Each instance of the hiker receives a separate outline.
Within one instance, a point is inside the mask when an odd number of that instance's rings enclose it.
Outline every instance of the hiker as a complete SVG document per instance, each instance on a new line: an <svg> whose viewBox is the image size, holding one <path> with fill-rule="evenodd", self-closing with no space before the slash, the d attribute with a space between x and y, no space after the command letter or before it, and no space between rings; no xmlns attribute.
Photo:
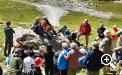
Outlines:
<svg viewBox="0 0 122 75"><path fill-rule="evenodd" d="M86 66L87 71L86 74L87 75L99 75L100 73L100 69L104 66L101 64L101 60L100 60L102 56L104 53L103 52L99 50L99 43L96 41L94 41L93 44L93 49L88 51L87 52L85 57L84 62Z"/></svg>
<svg viewBox="0 0 122 75"><path fill-rule="evenodd" d="M105 30L104 32L105 38L101 41L100 46L100 50L105 54L113 55L112 54L112 48L113 50L112 45L112 39L110 34L110 30ZM103 69L103 71L104 75L106 75L108 71L109 72L110 71L109 66L105 66Z"/></svg>
<svg viewBox="0 0 122 75"><path fill-rule="evenodd" d="M65 55L65 57L68 61L69 63L68 70L68 74L66 75L76 75L76 73L80 72L81 68L80 64L78 62L79 57L81 57L83 55L81 51L78 49L78 45L77 44L73 42L73 43L70 44L70 49L71 49L67 55Z"/></svg>
<svg viewBox="0 0 122 75"><path fill-rule="evenodd" d="M21 75L22 69L22 59L20 57L20 49L18 48L16 48L10 59L10 66L9 64L10 68L9 66L10 74L11 75Z"/></svg>
<svg viewBox="0 0 122 75"><path fill-rule="evenodd" d="M37 17L35 20L35 21L32 27L30 28L37 34L39 34L41 32L40 25L41 24L40 19L41 21L40 17Z"/></svg>
<svg viewBox="0 0 122 75"><path fill-rule="evenodd" d="M71 42L72 39L70 29L68 27L64 32L64 36Z"/></svg>
<svg viewBox="0 0 122 75"><path fill-rule="evenodd" d="M45 61L44 65L45 63L44 69L45 67L45 74L48 75L53 75L54 73L54 60L53 62L54 56L54 52L52 50L52 45L48 44L47 46L46 44L46 52L44 52L44 57Z"/></svg>
<svg viewBox="0 0 122 75"><path fill-rule="evenodd" d="M50 26L50 30L52 30L53 34L56 35L57 35L57 34L53 26L54 25L51 25L47 18L48 17L44 17L43 19L44 23L43 21L42 26L43 30L46 30L47 26Z"/></svg>
<svg viewBox="0 0 122 75"><path fill-rule="evenodd" d="M79 40L79 37L82 35L86 36L85 37L86 42L86 46L88 46L89 36L91 31L91 27L89 23L88 24L88 19L85 19L83 23L81 24L79 29L78 32L77 36L77 40Z"/></svg>
<svg viewBox="0 0 122 75"><path fill-rule="evenodd" d="M64 36L64 33L67 28L67 26L65 25L59 29L59 32L63 34Z"/></svg>
<svg viewBox="0 0 122 75"><path fill-rule="evenodd" d="M50 26L47 26L47 27L44 33L45 33L47 37L49 40L53 38L54 36L54 35L53 31L52 31Z"/></svg>
<svg viewBox="0 0 122 75"><path fill-rule="evenodd" d="M41 68L43 63L43 59L39 57L37 57L34 61L35 65L31 70L29 75L43 75L42 72Z"/></svg>
<svg viewBox="0 0 122 75"><path fill-rule="evenodd" d="M118 40L117 32L119 31L118 26L116 25L114 25L111 31L112 40L113 48L113 49L116 48Z"/></svg>
<svg viewBox="0 0 122 75"><path fill-rule="evenodd" d="M68 60L65 59L64 55L68 54L69 50L68 45L67 43L62 43L62 50L59 55L58 57L57 66L60 72L60 75L67 75L68 65Z"/></svg>
<svg viewBox="0 0 122 75"><path fill-rule="evenodd" d="M11 51L11 49L13 45L13 33L15 33L15 31L10 27L11 25L11 21L7 21L6 23L6 27L4 28L5 38L5 45L4 54L5 56L9 56L9 55Z"/></svg>
<svg viewBox="0 0 122 75"><path fill-rule="evenodd" d="M100 26L97 31L98 35L96 39L96 40L103 39L104 38L104 34L103 34L106 29L104 26L105 25L101 23Z"/></svg>
<svg viewBox="0 0 122 75"><path fill-rule="evenodd" d="M122 58L122 47L116 47L118 48L114 48L113 51L114 51L112 55L113 61L113 62L118 63Z"/></svg>
<svg viewBox="0 0 122 75"><path fill-rule="evenodd" d="M28 49L28 53L27 51L28 55L25 59L24 57L23 64L23 71L22 69L23 75L29 75L31 67L34 63L34 58L32 58L33 54L33 51L29 50Z"/></svg>

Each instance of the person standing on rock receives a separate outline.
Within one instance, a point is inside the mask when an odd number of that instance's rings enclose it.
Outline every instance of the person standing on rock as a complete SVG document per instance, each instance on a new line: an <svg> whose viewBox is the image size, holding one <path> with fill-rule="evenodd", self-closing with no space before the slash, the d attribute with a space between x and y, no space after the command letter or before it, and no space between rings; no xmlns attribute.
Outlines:
<svg viewBox="0 0 122 75"><path fill-rule="evenodd" d="M77 36L77 40L79 40L79 37L82 35L84 35L86 40L86 46L88 46L88 39L91 31L91 27L89 23L88 24L88 19L85 19L83 23L81 24L79 29L78 32Z"/></svg>
<svg viewBox="0 0 122 75"><path fill-rule="evenodd" d="M11 51L11 49L13 45L13 33L15 33L15 31L10 27L11 25L11 21L7 21L6 23L6 27L4 28L5 38L5 45L4 54L5 56L9 56L9 55ZM7 50L8 50L8 51L7 52Z"/></svg>

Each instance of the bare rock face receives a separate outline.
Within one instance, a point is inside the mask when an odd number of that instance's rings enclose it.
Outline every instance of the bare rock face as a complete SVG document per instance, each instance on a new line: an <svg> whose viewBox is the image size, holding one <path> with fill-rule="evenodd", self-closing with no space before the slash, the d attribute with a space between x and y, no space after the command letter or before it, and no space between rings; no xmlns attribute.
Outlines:
<svg viewBox="0 0 122 75"><path fill-rule="evenodd" d="M83 12L90 15L90 16L94 16L104 19L110 19L111 17L111 16L115 15L110 12L98 11L93 7L93 1L91 0L43 0L37 1L37 3L36 0L35 1L35 2L34 2L30 1L30 2L35 3L36 2L37 4L40 5L47 5L57 7L59 7L63 9L76 11ZM91 5L89 5L90 2Z"/></svg>
<svg viewBox="0 0 122 75"><path fill-rule="evenodd" d="M31 48L31 47L35 48L43 45L50 44L51 44L54 50L57 51L63 49L61 47L61 43L64 42L70 43L69 42L66 38L62 37L60 36L62 35L58 35L50 40L49 41L46 37L42 37L33 32L31 29L16 28L13 30L15 30L14 39L12 40L16 41L19 37L21 40L20 41L24 47L25 46L27 48Z"/></svg>
<svg viewBox="0 0 122 75"><path fill-rule="evenodd" d="M16 41L19 37L20 38L20 42L23 43L21 44L29 48L29 47L33 47L36 46L34 47L41 45L43 43L39 36L40 35L35 34L32 30L28 29L18 28L13 29L15 30L14 39L12 40Z"/></svg>

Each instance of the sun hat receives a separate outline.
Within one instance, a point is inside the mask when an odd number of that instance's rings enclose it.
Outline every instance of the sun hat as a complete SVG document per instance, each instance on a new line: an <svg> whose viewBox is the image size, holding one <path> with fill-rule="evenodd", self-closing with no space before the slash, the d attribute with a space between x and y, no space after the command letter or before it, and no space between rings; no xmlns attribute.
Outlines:
<svg viewBox="0 0 122 75"><path fill-rule="evenodd" d="M37 57L34 61L36 66L37 65L38 65L43 63L43 59L39 57Z"/></svg>

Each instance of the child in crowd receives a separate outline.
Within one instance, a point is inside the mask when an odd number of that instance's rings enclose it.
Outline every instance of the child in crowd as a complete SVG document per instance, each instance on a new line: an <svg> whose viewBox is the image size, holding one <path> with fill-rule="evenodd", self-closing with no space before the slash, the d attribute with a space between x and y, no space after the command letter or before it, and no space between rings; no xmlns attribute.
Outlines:
<svg viewBox="0 0 122 75"><path fill-rule="evenodd" d="M39 57L37 57L34 61L35 65L35 69L34 67L30 72L30 75L43 75L41 69L40 69L42 65L43 61L43 59Z"/></svg>

